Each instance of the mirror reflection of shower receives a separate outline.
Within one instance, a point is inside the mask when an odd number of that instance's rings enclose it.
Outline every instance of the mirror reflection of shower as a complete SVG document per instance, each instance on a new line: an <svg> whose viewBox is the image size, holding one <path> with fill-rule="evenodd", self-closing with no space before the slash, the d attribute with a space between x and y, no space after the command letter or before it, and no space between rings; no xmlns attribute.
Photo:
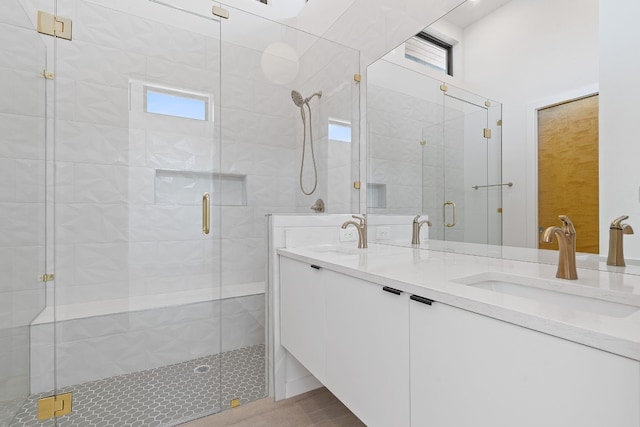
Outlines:
<svg viewBox="0 0 640 427"><path fill-rule="evenodd" d="M300 168L299 183L301 191L306 195L310 195L314 193L317 187L317 167L314 150L312 129L311 110L309 102L314 96L321 97L323 93L320 91L315 93L309 97L305 98L296 90L291 90L291 96L294 104L300 108L301 117L303 124L303 141L301 165ZM309 136L310 148L313 165L314 180L312 189L310 191L306 191L303 184L303 176L306 148L306 117L304 109L304 105L306 105L309 112Z"/></svg>

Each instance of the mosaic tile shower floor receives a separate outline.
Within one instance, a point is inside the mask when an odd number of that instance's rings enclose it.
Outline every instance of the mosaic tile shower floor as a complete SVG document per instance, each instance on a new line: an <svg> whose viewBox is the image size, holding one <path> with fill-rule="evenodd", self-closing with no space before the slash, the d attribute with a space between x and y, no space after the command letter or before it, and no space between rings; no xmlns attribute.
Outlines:
<svg viewBox="0 0 640 427"><path fill-rule="evenodd" d="M73 392L73 412L57 420L58 426L69 427L170 426L229 408L232 399L239 398L242 405L266 396L265 371L265 345L256 345L216 355L208 356L176 364L71 386L60 389L59 393ZM10 425L14 427L32 426L52 427L56 425L54 420L37 422L37 400L52 393L43 393L29 397ZM196 373L193 369L206 364L210 369L202 373Z"/></svg>

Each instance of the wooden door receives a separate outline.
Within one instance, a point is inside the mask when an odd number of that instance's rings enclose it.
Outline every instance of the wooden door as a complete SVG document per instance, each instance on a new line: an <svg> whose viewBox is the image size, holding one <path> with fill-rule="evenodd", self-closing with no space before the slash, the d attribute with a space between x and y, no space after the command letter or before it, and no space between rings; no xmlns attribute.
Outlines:
<svg viewBox="0 0 640 427"><path fill-rule="evenodd" d="M552 225L561 226L558 215L568 215L576 228L576 244L578 252L599 253L599 187L598 164L598 95L594 95L538 110L538 223L541 230ZM552 244L539 243L540 249L558 249L555 240Z"/></svg>

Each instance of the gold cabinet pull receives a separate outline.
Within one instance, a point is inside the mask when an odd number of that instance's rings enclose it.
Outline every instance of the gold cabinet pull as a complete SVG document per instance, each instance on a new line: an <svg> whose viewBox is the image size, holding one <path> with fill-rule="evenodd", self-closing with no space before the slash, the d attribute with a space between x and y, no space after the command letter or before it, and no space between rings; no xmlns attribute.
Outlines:
<svg viewBox="0 0 640 427"><path fill-rule="evenodd" d="M445 227L450 228L455 226L457 222L457 218L456 205L453 201L448 201L443 204L443 222ZM453 222L451 223L447 223L446 220L446 206L450 204L453 208Z"/></svg>
<svg viewBox="0 0 640 427"><path fill-rule="evenodd" d="M203 234L208 235L210 232L210 196L208 192L204 192L202 198L202 230Z"/></svg>

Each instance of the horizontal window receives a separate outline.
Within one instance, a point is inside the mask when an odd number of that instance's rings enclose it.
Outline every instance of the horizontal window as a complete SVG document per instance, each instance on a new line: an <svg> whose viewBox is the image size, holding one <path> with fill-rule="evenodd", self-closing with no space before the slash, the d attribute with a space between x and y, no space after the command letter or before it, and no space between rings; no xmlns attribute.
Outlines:
<svg viewBox="0 0 640 427"><path fill-rule="evenodd" d="M452 64L452 46L423 32L422 32L405 42L405 58L409 59L420 64L428 66L448 75L453 75Z"/></svg>
<svg viewBox="0 0 640 427"><path fill-rule="evenodd" d="M328 137L330 140L334 140L346 142L351 142L351 127L350 123L342 121L334 120L330 119L328 127Z"/></svg>
<svg viewBox="0 0 640 427"><path fill-rule="evenodd" d="M182 92L146 86L144 90L145 106L145 112L178 117L205 121L209 120L209 99L204 96Z"/></svg>

